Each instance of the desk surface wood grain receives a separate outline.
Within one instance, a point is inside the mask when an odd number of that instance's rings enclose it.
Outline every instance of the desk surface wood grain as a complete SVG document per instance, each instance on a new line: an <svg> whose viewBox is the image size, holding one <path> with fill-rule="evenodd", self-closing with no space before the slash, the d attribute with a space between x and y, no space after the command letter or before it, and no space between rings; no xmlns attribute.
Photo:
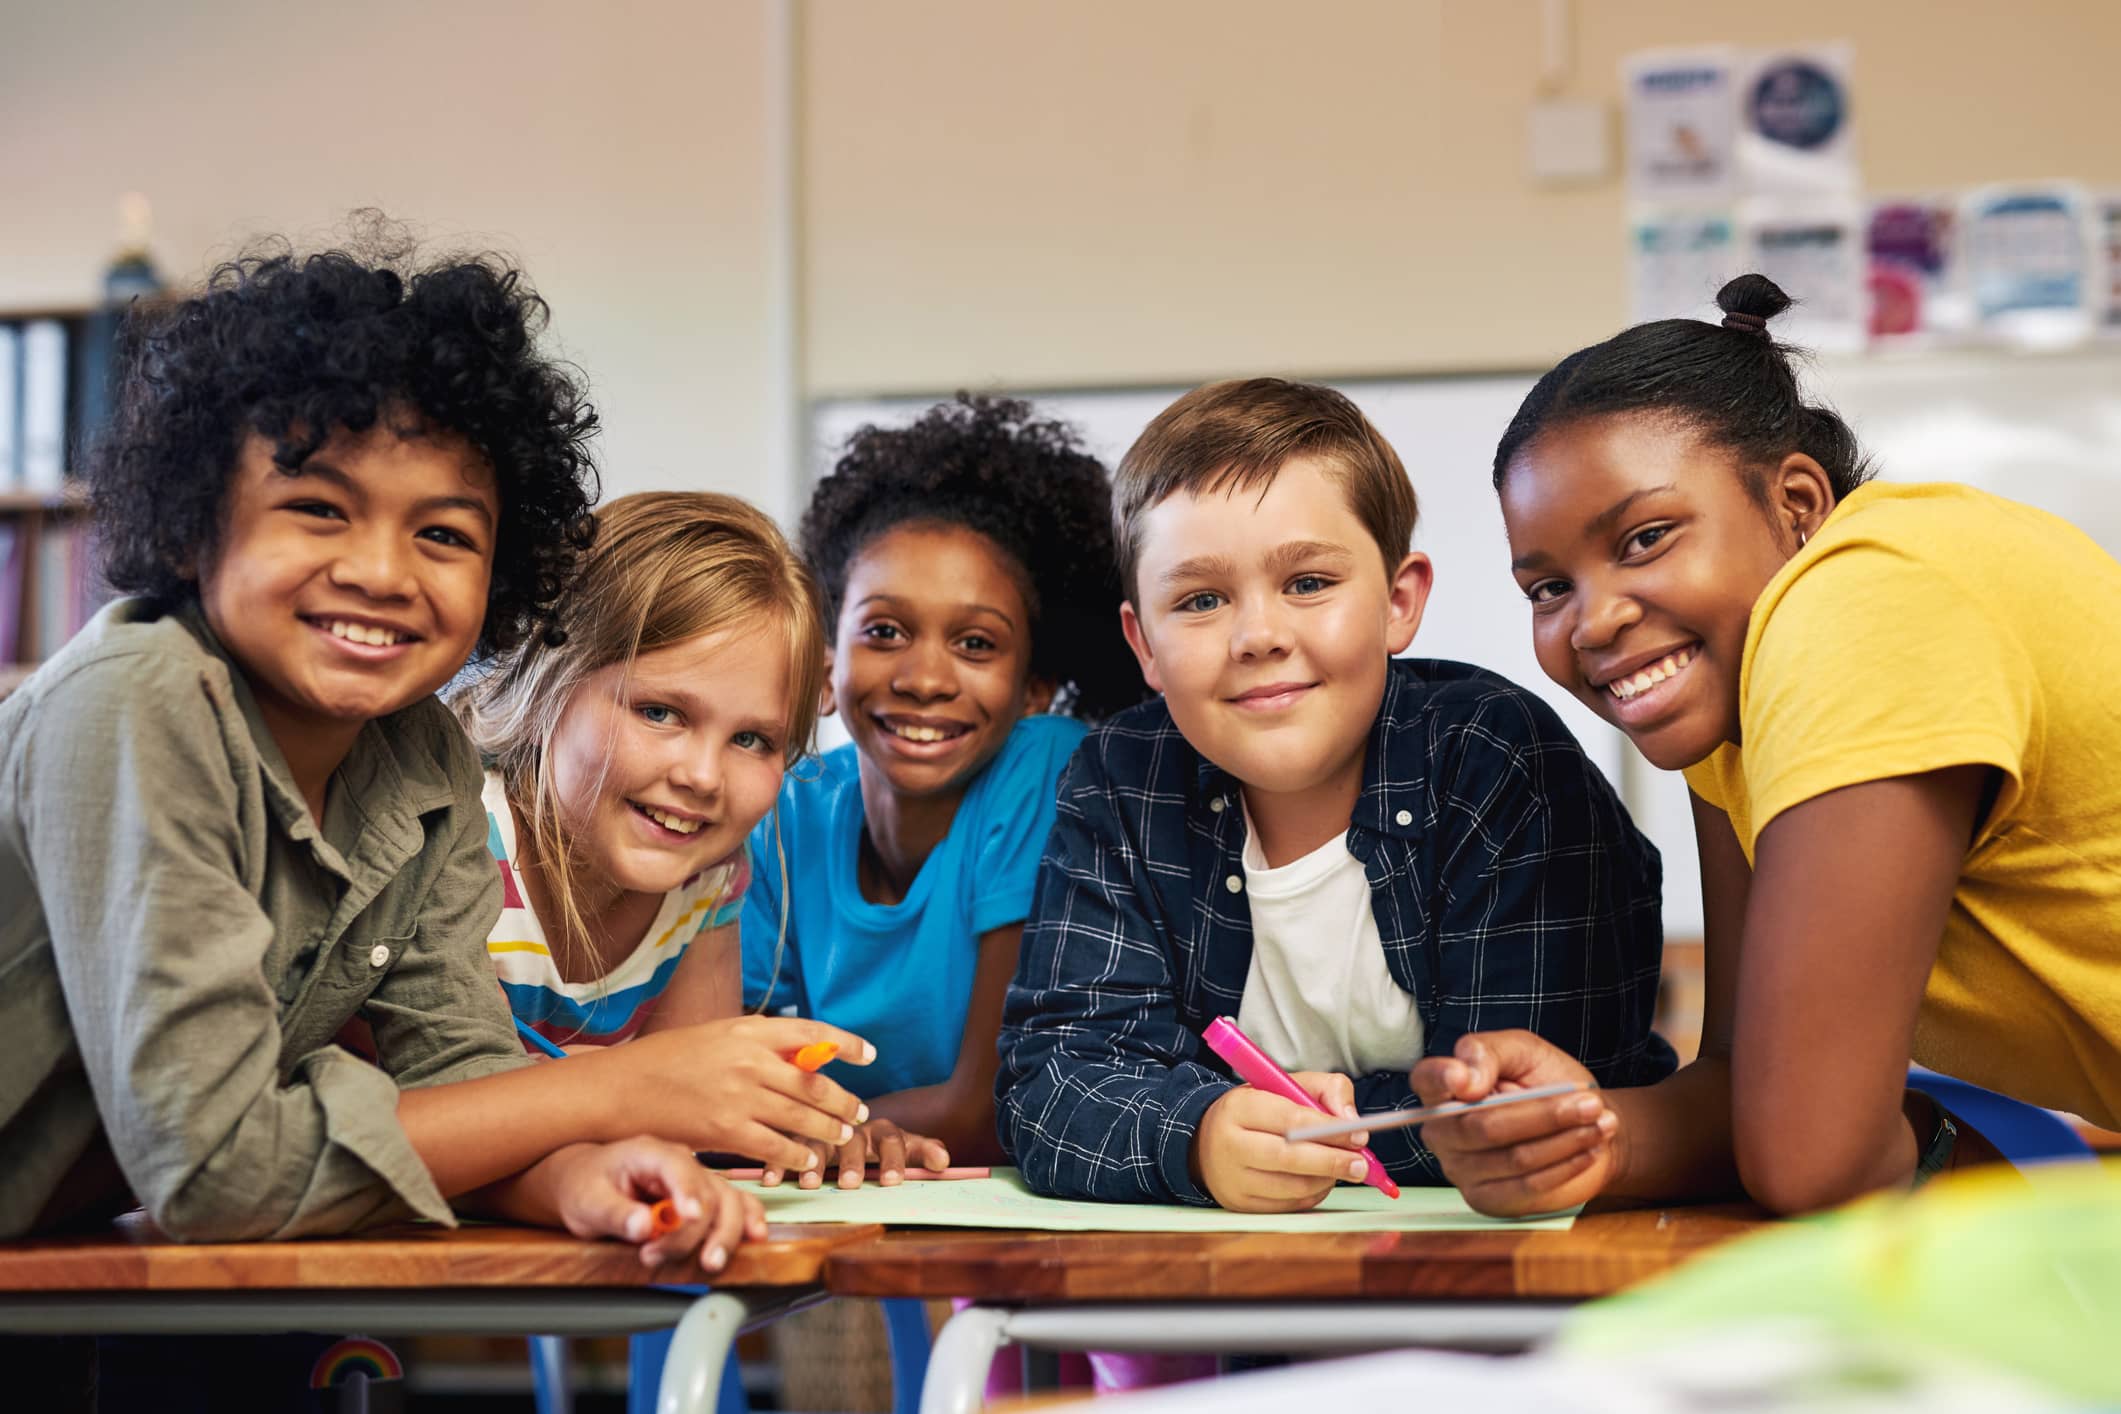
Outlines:
<svg viewBox="0 0 2121 1414"><path fill-rule="evenodd" d="M173 1243L135 1213L97 1234L26 1240L0 1245L0 1291L349 1289L704 1284L710 1280L696 1264L643 1268L634 1247L620 1242L580 1240L558 1231L472 1224L453 1230L410 1224L344 1238L225 1244ZM792 1286L816 1282L831 1250L844 1245L874 1241L883 1230L875 1225L775 1225L766 1242L742 1244L711 1284L722 1286Z"/></svg>
<svg viewBox="0 0 2121 1414"><path fill-rule="evenodd" d="M1672 1268L1705 1249L1767 1225L1767 1215L1747 1204L1613 1210L1586 1215L1569 1230L1346 1234L1155 1234L1021 1233L962 1230L902 1230L835 1250L825 1263L825 1283L835 1295L871 1297L965 1297L998 1302L1039 1302L1225 1299L1585 1299L1604 1296Z"/></svg>

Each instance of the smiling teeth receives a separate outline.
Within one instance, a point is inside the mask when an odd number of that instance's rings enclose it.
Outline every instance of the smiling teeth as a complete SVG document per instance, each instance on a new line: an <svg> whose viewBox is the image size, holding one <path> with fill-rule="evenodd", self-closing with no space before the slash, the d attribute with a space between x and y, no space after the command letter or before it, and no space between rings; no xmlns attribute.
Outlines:
<svg viewBox="0 0 2121 1414"><path fill-rule="evenodd" d="M346 621L329 621L325 627L332 636L368 646L390 646L405 641L407 636L385 628Z"/></svg>
<svg viewBox="0 0 2121 1414"><path fill-rule="evenodd" d="M898 724L889 726L890 731L900 738L919 743L939 742L950 738L954 734L941 728L907 724Z"/></svg>
<svg viewBox="0 0 2121 1414"><path fill-rule="evenodd" d="M1606 690L1623 702L1629 700L1675 674L1690 663L1695 650L1685 649L1673 653L1626 678L1613 680L1606 685Z"/></svg>
<svg viewBox="0 0 2121 1414"><path fill-rule="evenodd" d="M701 829L702 822L695 820L687 820L651 806L640 806L641 811L656 823L676 833L689 835Z"/></svg>

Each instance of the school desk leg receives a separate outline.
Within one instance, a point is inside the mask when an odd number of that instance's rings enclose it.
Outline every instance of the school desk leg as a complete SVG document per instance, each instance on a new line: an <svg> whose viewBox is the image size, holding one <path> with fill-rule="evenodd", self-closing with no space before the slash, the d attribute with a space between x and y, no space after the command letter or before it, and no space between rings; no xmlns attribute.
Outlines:
<svg viewBox="0 0 2121 1414"><path fill-rule="evenodd" d="M734 1342L751 1314L750 1304L734 1293L712 1290L692 1303L673 1331L658 1392L657 1414L713 1414L720 1394L725 1366L732 1357Z"/></svg>
<svg viewBox="0 0 2121 1414"><path fill-rule="evenodd" d="M989 1370L1000 1346L1004 1343L1010 1312L972 1305L956 1313L943 1327L930 1351L927 1376L920 1403L921 1414L976 1414L982 1407Z"/></svg>

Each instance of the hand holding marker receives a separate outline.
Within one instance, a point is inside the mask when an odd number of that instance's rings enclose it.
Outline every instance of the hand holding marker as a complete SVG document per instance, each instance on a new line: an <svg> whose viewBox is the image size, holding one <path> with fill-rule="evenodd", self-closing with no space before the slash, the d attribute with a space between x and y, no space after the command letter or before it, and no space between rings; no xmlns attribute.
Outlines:
<svg viewBox="0 0 2121 1414"><path fill-rule="evenodd" d="M1320 1114L1329 1113L1241 1031L1231 1017L1219 1016L1203 1030L1203 1040L1249 1085L1301 1105ZM1366 1148L1359 1151L1366 1165L1364 1181L1394 1200L1400 1196L1399 1189L1372 1152ZM1364 1121L1342 1121L1334 1133L1351 1133L1366 1127ZM1296 1131L1287 1136L1293 1140L1306 1131Z"/></svg>
<svg viewBox="0 0 2121 1414"><path fill-rule="evenodd" d="M1520 1102L1554 1097L1588 1088L1581 1083L1565 1082L1529 1089L1495 1094L1477 1101L1452 1101L1433 1106L1365 1115L1305 1126L1289 1131L1286 1137L1293 1142L1312 1141L1365 1130L1371 1131L1407 1127L1476 1110L1499 1107Z"/></svg>

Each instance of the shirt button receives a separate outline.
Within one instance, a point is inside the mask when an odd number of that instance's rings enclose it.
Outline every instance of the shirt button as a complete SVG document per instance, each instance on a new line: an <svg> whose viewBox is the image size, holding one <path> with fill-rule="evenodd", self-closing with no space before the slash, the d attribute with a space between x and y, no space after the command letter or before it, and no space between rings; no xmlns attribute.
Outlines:
<svg viewBox="0 0 2121 1414"><path fill-rule="evenodd" d="M1243 882L1240 876L1234 874L1227 877L1225 883L1226 889L1233 894L1241 892L1243 887Z"/></svg>
<svg viewBox="0 0 2121 1414"><path fill-rule="evenodd" d="M1223 797L1214 797L1209 803L1209 808L1212 813L1221 813L1225 810L1227 802Z"/></svg>
<svg viewBox="0 0 2121 1414"><path fill-rule="evenodd" d="M387 965L390 959L390 949L386 945L378 944L371 951L369 958L372 968L381 968Z"/></svg>
<svg viewBox="0 0 2121 1414"><path fill-rule="evenodd" d="M1396 823L1402 826L1409 826L1413 821L1413 815L1409 810L1401 809L1395 815Z"/></svg>

